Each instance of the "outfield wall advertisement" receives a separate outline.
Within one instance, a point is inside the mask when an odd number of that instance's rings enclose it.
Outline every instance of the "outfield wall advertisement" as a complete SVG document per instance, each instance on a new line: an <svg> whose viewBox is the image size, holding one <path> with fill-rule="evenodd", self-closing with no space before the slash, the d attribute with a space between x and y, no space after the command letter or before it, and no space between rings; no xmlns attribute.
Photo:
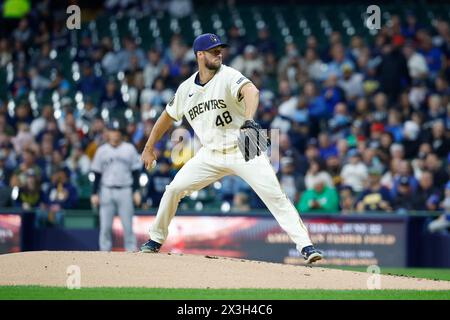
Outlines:
<svg viewBox="0 0 450 320"><path fill-rule="evenodd" d="M21 227L21 216L17 214L0 214L0 254L11 253L20 251Z"/></svg>
<svg viewBox="0 0 450 320"><path fill-rule="evenodd" d="M194 254L201 254L207 256L222 256L291 264L303 264L303 259L287 235L272 217L212 216L180 216L174 218L169 229L169 237L163 247L163 252ZM308 229L313 243L324 252L326 259L321 263L329 265L337 265L364 266L373 265L402 267L407 265L407 255L406 240L407 224L404 220L381 219L354 219L341 217L303 217L303 221ZM145 242L148 238L148 228L154 220L154 216L134 216L133 228L139 244ZM123 242L123 233L120 220L117 216L113 224L114 250L122 250Z"/></svg>

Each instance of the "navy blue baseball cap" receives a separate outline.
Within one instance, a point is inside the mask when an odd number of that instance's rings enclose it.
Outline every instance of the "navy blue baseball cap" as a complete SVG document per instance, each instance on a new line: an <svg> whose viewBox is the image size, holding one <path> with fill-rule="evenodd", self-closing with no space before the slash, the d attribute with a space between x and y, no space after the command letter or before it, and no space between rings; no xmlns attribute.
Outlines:
<svg viewBox="0 0 450 320"><path fill-rule="evenodd" d="M193 46L194 53L196 53L199 51L206 51L219 46L226 47L229 45L227 44L222 42L219 36L216 35L211 33L200 34L194 41Z"/></svg>

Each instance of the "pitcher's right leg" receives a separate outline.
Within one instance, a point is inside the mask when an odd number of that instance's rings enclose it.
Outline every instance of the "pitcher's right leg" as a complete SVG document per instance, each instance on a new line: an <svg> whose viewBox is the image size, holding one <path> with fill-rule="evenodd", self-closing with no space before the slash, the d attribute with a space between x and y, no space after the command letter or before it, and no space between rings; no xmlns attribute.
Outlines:
<svg viewBox="0 0 450 320"><path fill-rule="evenodd" d="M244 163L237 163L231 166L236 174L247 182L262 200L278 222L283 230L287 233L296 245L297 249L303 256L308 264L322 259L321 253L317 250L313 246L307 230L298 212L292 203L283 191L275 172L272 167L270 161L266 155L262 155Z"/></svg>
<svg viewBox="0 0 450 320"><path fill-rule="evenodd" d="M182 167L176 175L173 181L167 186L160 203L156 217L149 231L150 239L160 244L164 242L168 235L168 227L177 210L179 202L183 197L203 188L215 181L230 173L230 171L215 163L207 151L202 148L199 152Z"/></svg>

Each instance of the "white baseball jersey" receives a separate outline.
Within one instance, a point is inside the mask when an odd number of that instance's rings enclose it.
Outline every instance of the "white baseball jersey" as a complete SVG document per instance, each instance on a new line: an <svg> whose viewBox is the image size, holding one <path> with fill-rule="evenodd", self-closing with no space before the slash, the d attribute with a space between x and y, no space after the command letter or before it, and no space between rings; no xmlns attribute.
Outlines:
<svg viewBox="0 0 450 320"><path fill-rule="evenodd" d="M166 106L166 110L170 117L179 122L184 115L197 135L202 145L208 149L213 150L221 150L236 146L240 128L244 122L245 118L245 106L243 98L240 94L240 90L244 84L251 82L238 71L232 68L222 64L220 68L216 73L211 80L202 86L195 82L198 71L180 85L174 97Z"/></svg>
<svg viewBox="0 0 450 320"><path fill-rule="evenodd" d="M131 143L123 142L119 146L114 147L108 143L102 145L97 149L91 167L92 170L102 174L101 185L112 187L131 187L133 183L132 171L141 169L142 165L139 154L138 155L136 148Z"/></svg>

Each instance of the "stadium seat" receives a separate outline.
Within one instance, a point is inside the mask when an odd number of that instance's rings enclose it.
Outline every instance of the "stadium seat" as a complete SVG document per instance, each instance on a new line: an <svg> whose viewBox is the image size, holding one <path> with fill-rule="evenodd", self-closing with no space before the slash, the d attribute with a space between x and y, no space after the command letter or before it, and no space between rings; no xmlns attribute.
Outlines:
<svg viewBox="0 0 450 320"><path fill-rule="evenodd" d="M6 79L7 73L6 68L0 68L0 83L4 85L0 85L0 99L4 100L5 99L7 98L7 90Z"/></svg>
<svg viewBox="0 0 450 320"><path fill-rule="evenodd" d="M96 20L97 24L96 22L97 27L99 40L100 40L105 37L110 37L112 36L110 32L110 24L109 17L105 16L99 16Z"/></svg>

